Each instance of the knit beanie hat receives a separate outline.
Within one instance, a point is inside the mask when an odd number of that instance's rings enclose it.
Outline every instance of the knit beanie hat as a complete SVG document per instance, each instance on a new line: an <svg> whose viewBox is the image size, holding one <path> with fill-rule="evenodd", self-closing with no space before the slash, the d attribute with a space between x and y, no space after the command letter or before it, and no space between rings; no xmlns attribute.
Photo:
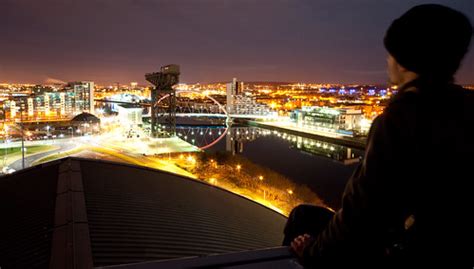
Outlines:
<svg viewBox="0 0 474 269"><path fill-rule="evenodd" d="M399 64L409 70L418 74L422 77L440 80L451 80L460 65L461 61L468 50L473 31L472 26L468 18L462 13L447 7L435 4L427 4L423 5L415 6L393 22L387 31L384 40L384 44L389 53L396 59Z"/></svg>

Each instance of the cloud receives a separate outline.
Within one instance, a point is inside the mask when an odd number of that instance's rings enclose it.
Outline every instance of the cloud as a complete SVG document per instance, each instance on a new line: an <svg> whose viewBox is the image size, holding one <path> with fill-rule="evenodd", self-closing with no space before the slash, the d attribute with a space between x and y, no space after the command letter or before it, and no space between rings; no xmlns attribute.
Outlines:
<svg viewBox="0 0 474 269"><path fill-rule="evenodd" d="M59 79L48 77L44 80L44 84L66 84L68 83Z"/></svg>

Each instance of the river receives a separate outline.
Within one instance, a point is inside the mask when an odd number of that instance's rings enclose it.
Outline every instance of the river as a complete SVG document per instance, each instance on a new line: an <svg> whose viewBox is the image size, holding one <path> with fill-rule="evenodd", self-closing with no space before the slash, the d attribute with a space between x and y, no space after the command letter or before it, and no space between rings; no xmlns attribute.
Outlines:
<svg viewBox="0 0 474 269"><path fill-rule="evenodd" d="M255 163L266 167L287 177L293 182L306 185L314 192L329 206L335 209L339 208L341 204L341 197L346 183L360 161L363 151L321 141L255 127L231 127L224 136L225 128L213 126L189 127L182 126L177 129L183 139L186 135L186 140L190 141L194 139L194 143L198 146L204 147L213 144L204 150L208 152L225 151L242 156ZM215 142L220 136L220 140Z"/></svg>

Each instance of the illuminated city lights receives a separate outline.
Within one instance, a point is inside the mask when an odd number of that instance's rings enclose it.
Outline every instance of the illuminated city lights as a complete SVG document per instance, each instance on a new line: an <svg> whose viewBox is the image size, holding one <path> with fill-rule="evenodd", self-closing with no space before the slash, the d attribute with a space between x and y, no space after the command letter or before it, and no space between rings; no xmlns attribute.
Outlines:
<svg viewBox="0 0 474 269"><path fill-rule="evenodd" d="M176 140L154 139L149 137L150 89L135 82L122 85L98 85L92 82L73 82L62 86L48 86L20 84L0 84L0 103L5 111L3 124L0 128L0 134L6 147L12 144L17 145L21 136L20 126L24 126L24 138L30 142L57 144L54 154L35 160L34 164L74 154L89 154L93 152L107 155L112 159L134 164L158 168L189 177L197 178L195 171L201 163L199 157L188 153L198 151L202 143L212 144L216 138L222 136L238 151L240 141L253 141L259 136L273 135L281 138L300 150L324 152L327 156L349 156L339 146L274 130L241 129L234 127L232 131L219 128L193 128L177 133ZM177 84L178 100L183 116L193 109L193 118L206 113L213 115L226 105L228 90L234 91L231 109L235 118L241 114L261 117L250 118L262 126L277 127L297 132L313 134L339 139L365 137L374 118L382 113L388 99L398 89L368 85L347 85L302 83L284 84L254 84L235 81L229 83L198 84ZM247 166L244 162L230 165L229 170L254 182L250 189L237 188L225 180L228 174L215 173L203 176L202 180L216 186L219 178L219 187L226 188L280 212L288 213L288 208L271 200L278 191L268 189L273 177L263 174L250 172L252 165ZM100 119L100 125L85 121L72 125L72 118L84 112L92 113ZM280 193L290 195L294 201L300 193L293 185L282 187ZM220 169L227 164L211 159L205 162L213 169ZM11 171L10 159L5 158L3 171ZM217 102L206 100L206 96ZM33 152L25 150L27 156ZM162 131L166 126L160 125Z"/></svg>

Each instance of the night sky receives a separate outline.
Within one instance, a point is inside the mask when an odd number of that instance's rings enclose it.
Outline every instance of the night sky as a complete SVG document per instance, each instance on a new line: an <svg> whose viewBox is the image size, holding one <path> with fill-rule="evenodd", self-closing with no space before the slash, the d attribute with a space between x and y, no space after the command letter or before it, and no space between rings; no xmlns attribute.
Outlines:
<svg viewBox="0 0 474 269"><path fill-rule="evenodd" d="M444 4L464 12L470 19L474 20L474 0L417 1L407 0L0 0L0 82L19 82L42 83L56 79L64 81L87 80L105 83L137 81L144 84L143 73L155 71L162 65L176 63L182 66L181 82L204 82L227 81L234 77L247 81L285 81L363 83L384 83L386 79L386 53L382 43L383 36L391 21L416 4L432 2ZM457 76L457 81L461 83L474 83L474 52L470 52Z"/></svg>

